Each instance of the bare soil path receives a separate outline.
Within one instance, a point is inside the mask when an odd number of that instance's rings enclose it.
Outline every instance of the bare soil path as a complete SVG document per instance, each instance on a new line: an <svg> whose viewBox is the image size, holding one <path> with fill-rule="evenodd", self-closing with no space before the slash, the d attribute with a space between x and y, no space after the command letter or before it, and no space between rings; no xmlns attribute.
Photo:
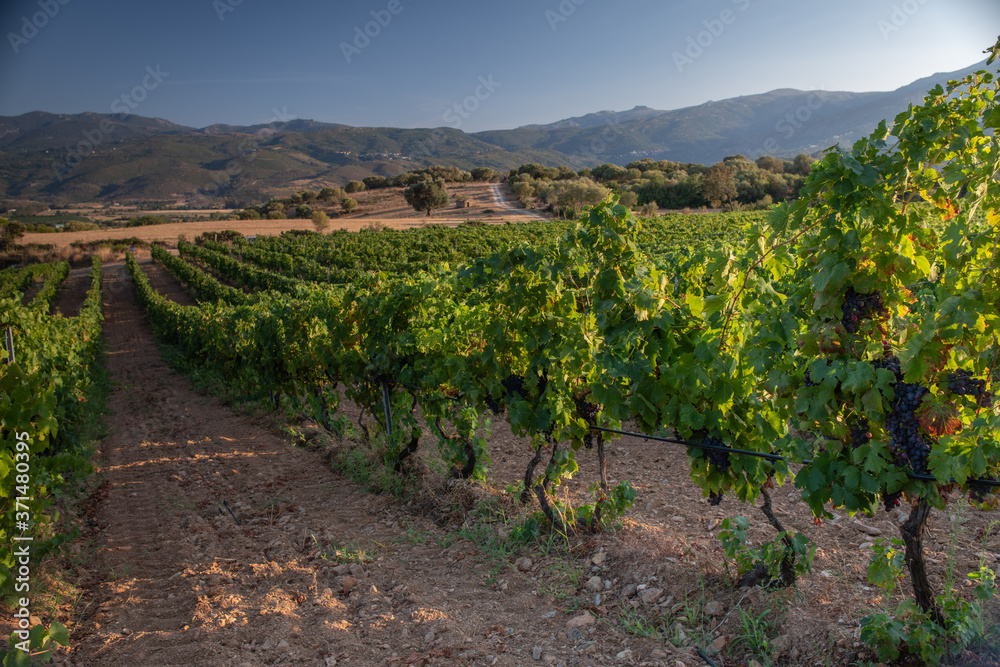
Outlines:
<svg viewBox="0 0 1000 667"><path fill-rule="evenodd" d="M64 282L53 301L54 305L54 312L60 313L66 317L76 317L79 312L91 284L90 274L91 270L88 266L79 268L71 269L67 278Z"/></svg>
<svg viewBox="0 0 1000 667"><path fill-rule="evenodd" d="M566 664L603 664L601 643L620 650L620 633L609 626L592 626L566 636L566 616L557 611L552 597L539 594L532 573L508 567L486 588L490 567L467 541L448 537L438 526L388 499L368 495L332 471L320 453L292 447L259 420L237 415L213 399L191 391L188 381L165 366L122 265L108 265L105 280L105 326L114 391L110 399L112 432L100 449L98 475L104 481L95 513L97 550L86 570L83 615L73 630L74 644L66 665L313 665L456 664L522 665L533 661L534 646L542 646Z"/></svg>

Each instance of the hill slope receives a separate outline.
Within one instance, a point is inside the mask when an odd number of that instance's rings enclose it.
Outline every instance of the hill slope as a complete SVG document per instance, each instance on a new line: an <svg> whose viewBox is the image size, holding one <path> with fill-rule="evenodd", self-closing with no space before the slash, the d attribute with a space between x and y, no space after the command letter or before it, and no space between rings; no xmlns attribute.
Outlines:
<svg viewBox="0 0 1000 667"><path fill-rule="evenodd" d="M847 145L868 134L883 120L890 121L910 104L920 102L929 89L982 68L984 62L956 72L935 74L893 91L861 93L781 89L762 94L734 98L671 111L662 111L641 107L623 112L605 111L543 125L530 125L515 129L475 133L475 137L509 150L543 149L594 157L601 161L622 164L645 157L682 162L714 163L729 155L740 154L753 158L766 154L789 158L802 152L812 154L839 143Z"/></svg>
<svg viewBox="0 0 1000 667"><path fill-rule="evenodd" d="M0 197L54 202L142 200L251 203L282 192L340 184L374 174L390 176L439 163L468 170L481 165L503 171L530 162L577 169L609 161L622 165L643 157L710 164L730 155L791 157L799 153L816 153L836 143L849 144L924 97L928 89L981 68L981 64L957 72L936 74L893 91L861 93L782 89L669 111L639 107L623 112L603 111L547 124L469 134L453 129L408 129L356 127L298 119L276 125L234 126L219 124L197 130L156 118L85 113L69 115L33 112L14 117L0 117Z"/></svg>

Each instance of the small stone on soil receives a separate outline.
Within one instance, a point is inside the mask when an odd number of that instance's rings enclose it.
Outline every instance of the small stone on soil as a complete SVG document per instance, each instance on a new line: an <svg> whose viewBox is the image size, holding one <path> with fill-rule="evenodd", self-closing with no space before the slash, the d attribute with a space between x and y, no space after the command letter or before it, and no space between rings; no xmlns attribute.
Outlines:
<svg viewBox="0 0 1000 667"><path fill-rule="evenodd" d="M594 624L596 620L594 616L587 612L585 612L569 620L566 625L567 629L586 627Z"/></svg>
<svg viewBox="0 0 1000 667"><path fill-rule="evenodd" d="M710 616L717 617L722 615L724 611L724 606L721 602L713 601L706 604L704 609L706 614Z"/></svg>

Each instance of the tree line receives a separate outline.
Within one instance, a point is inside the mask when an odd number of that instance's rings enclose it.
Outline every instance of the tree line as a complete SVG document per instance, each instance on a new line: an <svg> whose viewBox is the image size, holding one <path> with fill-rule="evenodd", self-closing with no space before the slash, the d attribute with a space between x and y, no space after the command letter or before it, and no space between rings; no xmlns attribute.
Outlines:
<svg viewBox="0 0 1000 667"><path fill-rule="evenodd" d="M753 161L741 155L730 156L712 166L646 158L622 166L610 163L575 171L566 166L553 167L530 163L508 171L479 167L467 172L457 167L437 165L389 177L378 175L350 181L344 186L302 191L236 212L230 217L244 220L297 218L312 219L321 227L333 215L349 214L360 209L355 194L368 190L403 188L406 199L414 209L429 214L450 204L447 184L473 182L506 182L523 205L566 218L576 217L580 210L604 200L611 193L617 194L623 204L650 216L660 208L677 209L712 207L733 210L765 209L776 203L795 199L814 161L809 155L802 154L791 160L765 156Z"/></svg>

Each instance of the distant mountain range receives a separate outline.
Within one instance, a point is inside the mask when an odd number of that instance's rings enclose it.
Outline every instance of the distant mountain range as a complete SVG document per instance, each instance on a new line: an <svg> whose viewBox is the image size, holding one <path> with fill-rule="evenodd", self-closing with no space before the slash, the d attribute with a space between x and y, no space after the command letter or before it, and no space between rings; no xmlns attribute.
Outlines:
<svg viewBox="0 0 1000 667"><path fill-rule="evenodd" d="M0 117L0 198L60 202L150 200L187 202L201 193L202 201L223 199L252 200L283 192L340 183L374 174L390 176L438 163L468 170L479 165L505 170L530 162L577 169L606 162L623 165L641 158L712 164L729 155L792 157L800 153L814 154L837 143L848 145L871 132L882 119L890 121L911 103L919 103L930 88L983 68L983 62L963 70L933 75L893 91L860 93L783 89L668 111L639 107L623 112L603 111L548 124L468 134L451 128L425 129L363 128L305 120L250 126L214 125L199 129L177 125L163 119L88 113L66 115L36 111L13 117Z"/></svg>

